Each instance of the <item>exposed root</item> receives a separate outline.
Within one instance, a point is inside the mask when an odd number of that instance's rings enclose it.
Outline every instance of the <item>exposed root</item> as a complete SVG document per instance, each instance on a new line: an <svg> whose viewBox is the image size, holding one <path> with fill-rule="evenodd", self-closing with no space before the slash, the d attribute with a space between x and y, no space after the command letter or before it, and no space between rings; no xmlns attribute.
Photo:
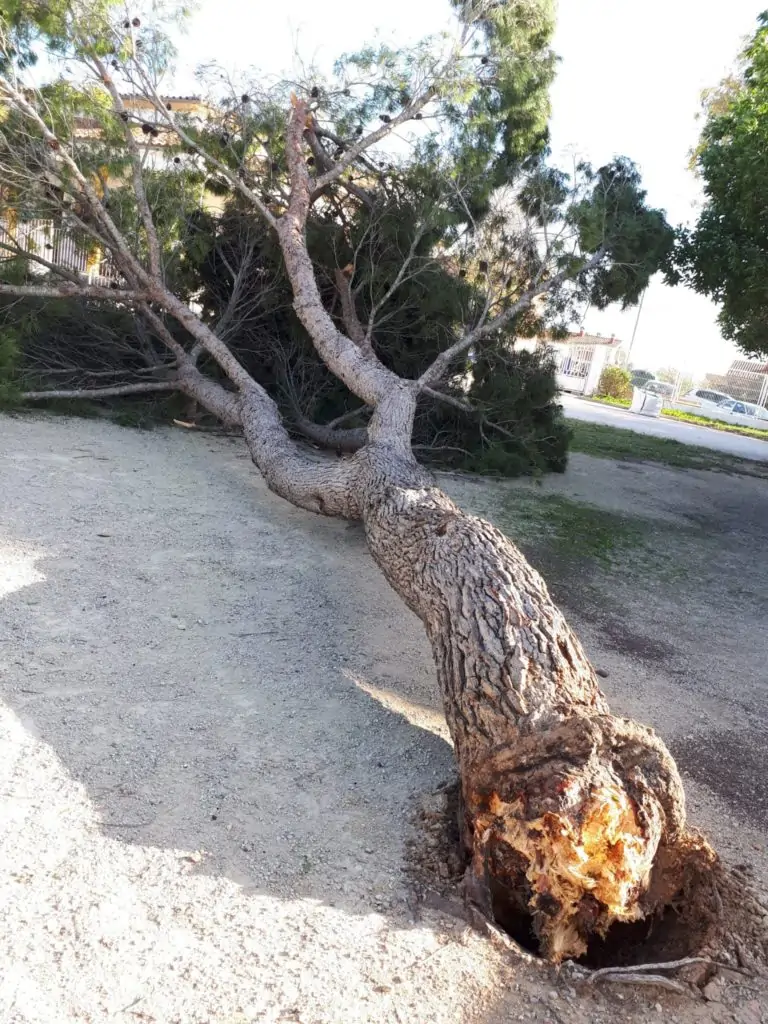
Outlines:
<svg viewBox="0 0 768 1024"><path fill-rule="evenodd" d="M691 997L693 993L692 989L682 983L658 974L644 974L632 972L623 972L619 974L609 974L597 980L609 983L619 983L646 986L653 986L663 988L674 993Z"/></svg>
<svg viewBox="0 0 768 1024"><path fill-rule="evenodd" d="M630 983L637 976L663 979L661 987L673 990L663 972L681 970L686 993L694 995L719 968L747 975L760 974L768 959L768 913L746 868L728 869L699 834L688 830L678 837L675 847L660 847L645 892L638 902L646 916L610 925L603 937L593 932L586 944L586 952L570 968L584 980L594 977L594 983ZM427 906L430 893L461 913L460 892L463 887L465 915L477 929L513 954L515 960L536 961L546 951L532 911L532 902L542 895L533 891L523 855L494 840L493 829L499 827L498 816L481 835L470 834L483 852L481 857L474 856L460 883L464 863L459 836L467 838L457 796L458 783L425 798L417 814L418 837L410 844L409 871ZM606 849L610 844L610 835L597 840ZM609 816L609 827L622 819ZM509 885L500 885L501 878L509 879Z"/></svg>
<svg viewBox="0 0 768 1024"><path fill-rule="evenodd" d="M478 886L486 881L497 909L508 899L512 913L520 913L522 896L533 921L544 955L555 962L586 954L591 935L605 936L614 923L640 920L655 909L657 901L648 898L655 864L664 847L676 841L683 825L683 800L672 761L662 743L649 730L606 716L575 716L551 732L527 737L513 747L497 751L473 772L464 772L465 797L471 829L472 867ZM669 875L674 878L672 858L665 858Z"/></svg>
<svg viewBox="0 0 768 1024"><path fill-rule="evenodd" d="M751 977L753 972L705 957L694 956L666 962L637 964L630 968L620 967L607 967L590 972L586 979L586 983L590 985L613 977L618 979L632 977L637 973L654 972L665 970L677 970L689 966L699 964L730 970Z"/></svg>

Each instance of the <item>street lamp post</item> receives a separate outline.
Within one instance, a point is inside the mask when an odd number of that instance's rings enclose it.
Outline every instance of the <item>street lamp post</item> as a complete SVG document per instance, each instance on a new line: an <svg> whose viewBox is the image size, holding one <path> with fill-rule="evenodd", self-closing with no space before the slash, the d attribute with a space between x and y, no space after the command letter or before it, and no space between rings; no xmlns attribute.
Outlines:
<svg viewBox="0 0 768 1024"><path fill-rule="evenodd" d="M630 359L631 353L635 340L643 305L644 300L647 288L642 293L638 307L638 311L632 335L627 354L627 366L630 367Z"/></svg>

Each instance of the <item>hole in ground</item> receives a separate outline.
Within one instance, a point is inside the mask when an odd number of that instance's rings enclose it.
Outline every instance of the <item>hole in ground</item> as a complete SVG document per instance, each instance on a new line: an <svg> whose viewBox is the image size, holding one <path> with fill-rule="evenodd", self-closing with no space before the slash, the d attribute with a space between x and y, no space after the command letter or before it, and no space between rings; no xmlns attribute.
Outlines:
<svg viewBox="0 0 768 1024"><path fill-rule="evenodd" d="M747 946L756 962L768 963L768 938L765 913L753 883L742 874L727 869L701 838L691 833L688 842L690 849L681 890L668 894L664 911L641 921L614 925L604 939L593 937L580 964L593 969L664 962L702 954L718 957L738 954L739 944ZM409 842L409 875L418 886L460 901L463 875L468 862L460 839L458 785L457 780L426 796L414 820L418 836ZM521 946L536 956L541 952L528 907L529 894L523 885L513 891L497 888L491 895L495 921ZM506 877L514 877L516 872L510 862ZM665 865L660 865L661 880L666 876Z"/></svg>
<svg viewBox="0 0 768 1024"><path fill-rule="evenodd" d="M680 959L697 954L705 943L708 930L708 923L700 922L698 927L691 913L682 914L670 905L661 913L637 922L619 923L612 926L605 937L593 936L589 941L587 953L576 962L591 969L616 966L629 966L648 963L657 963ZM508 903L493 900L494 919L519 945L536 956L540 956L540 946L531 915L525 911L510 909Z"/></svg>

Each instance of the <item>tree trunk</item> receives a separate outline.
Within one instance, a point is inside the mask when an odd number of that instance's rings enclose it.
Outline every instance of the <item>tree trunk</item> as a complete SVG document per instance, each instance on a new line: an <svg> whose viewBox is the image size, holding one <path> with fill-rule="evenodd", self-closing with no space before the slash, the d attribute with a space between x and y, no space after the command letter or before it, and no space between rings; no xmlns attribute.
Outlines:
<svg viewBox="0 0 768 1024"><path fill-rule="evenodd" d="M211 386L201 400L230 412L235 402L252 457L271 489L303 509L363 521L370 551L392 587L423 622L430 641L461 778L464 841L471 859L467 874L468 895L490 916L530 915L544 954L554 960L584 954L590 935L603 936L614 922L638 920L665 905L682 885L686 843L684 797L676 766L662 742L650 729L612 716L581 646L550 597L543 580L508 539L488 522L462 512L436 485L401 439L410 401L406 392L392 398L382 422L377 409L369 427L369 443L352 457L341 460L312 459L289 439L274 403L258 386L234 395ZM189 393L196 391L196 372L184 381ZM391 436L385 427L389 418L397 424Z"/></svg>
<svg viewBox="0 0 768 1024"><path fill-rule="evenodd" d="M684 795L675 764L660 739L645 727L612 717L583 649L549 595L542 579L505 535L484 520L465 514L423 474L415 482L413 466L384 468L389 459L369 450L365 454L374 464L362 509L370 551L391 585L422 620L431 643L446 714L459 765L464 812L464 842L472 858L467 881L485 912L501 917L530 912L545 955L556 960L585 953L590 934L604 934L613 922L643 918L675 892L675 851L685 831ZM652 877L655 862L663 865L665 886Z"/></svg>

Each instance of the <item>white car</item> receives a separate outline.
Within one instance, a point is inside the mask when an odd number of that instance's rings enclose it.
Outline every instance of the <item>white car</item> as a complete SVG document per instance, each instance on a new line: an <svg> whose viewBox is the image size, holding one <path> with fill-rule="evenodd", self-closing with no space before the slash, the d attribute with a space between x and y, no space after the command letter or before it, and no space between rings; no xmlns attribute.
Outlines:
<svg viewBox="0 0 768 1024"><path fill-rule="evenodd" d="M683 398L688 401L696 401L700 403L705 403L709 405L720 406L723 402L734 401L730 395L711 389L706 389L698 388L688 392Z"/></svg>
<svg viewBox="0 0 768 1024"><path fill-rule="evenodd" d="M672 383L659 381L654 379L648 381L643 385L641 390L647 391L652 394L659 395L665 398L672 398L675 393L675 385Z"/></svg>
<svg viewBox="0 0 768 1024"><path fill-rule="evenodd" d="M768 420L768 409L754 404L732 399L729 399L720 403L720 408L728 411L736 415L743 415L752 417L761 420Z"/></svg>

